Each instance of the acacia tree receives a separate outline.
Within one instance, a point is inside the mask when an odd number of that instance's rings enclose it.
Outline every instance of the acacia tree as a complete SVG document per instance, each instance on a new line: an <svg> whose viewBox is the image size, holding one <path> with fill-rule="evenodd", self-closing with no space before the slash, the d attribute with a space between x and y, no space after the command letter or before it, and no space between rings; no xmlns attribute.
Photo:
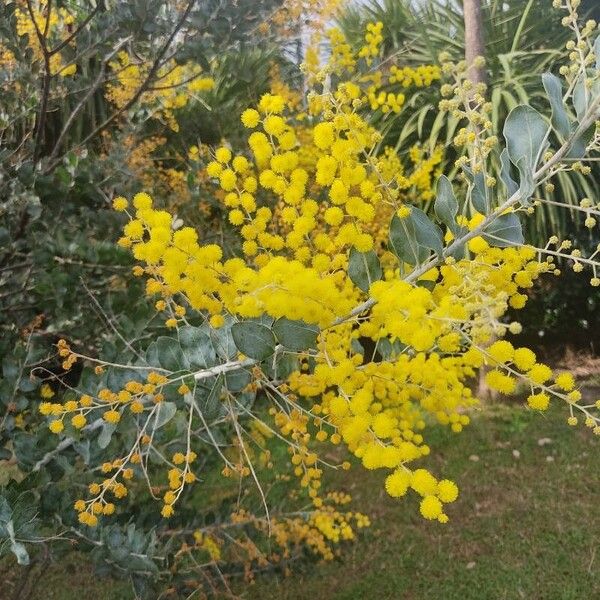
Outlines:
<svg viewBox="0 0 600 600"><path fill-rule="evenodd" d="M354 464L383 471L382 484L394 499L415 493L423 519L445 524L458 507L458 484L428 470L429 427L436 422L459 433L469 425L469 409L477 404L469 383L488 364L487 385L508 396L523 390L530 410L545 411L551 402L564 403L570 426L582 421L592 434L600 434L600 404L585 404L572 374L555 372L527 348L514 346L509 339L521 326L506 319L508 308L522 309L535 280L543 273L559 274L556 258L571 260L575 271L591 270L590 284L597 287L600 245L586 256L568 240L551 239L540 248L525 242L521 220L539 209L557 174L574 169L586 176L600 146L600 40L595 22L578 25L576 0L555 1L575 39L559 75L545 73L541 81L547 96L547 117L527 105L516 106L500 131L494 131L484 85L472 83L466 62L440 55L440 66L408 71L379 66L382 25L373 22L356 54L339 31L330 33L331 55L327 66L306 65L312 88L305 107L271 92L241 114L241 122L249 131L247 148L218 147L205 169L240 239L237 252L212 241L155 203L148 193L114 197L113 208L127 217L119 243L139 262L134 268L164 325L97 358L59 340L56 350L66 371L84 363L81 381L58 399L49 388L39 410L43 424L12 438L17 459L32 475L9 489L1 504L0 521L7 546L25 563L27 541L39 541L36 522L23 509L22 490L44 507L43 516L62 525L59 537L78 536L100 561L130 575L140 595L149 581L181 572L180 586L210 586L274 561L284 563L307 546L324 559L333 559L338 543L354 538L356 529L368 524L368 517L346 509L347 494L326 490L324 475L329 468L349 469ZM427 214L407 191L407 178L393 149L380 151L381 134L369 122L373 112L398 111L404 99L384 92L390 78L402 76L409 83L440 72L446 76L440 108L462 121L453 144L469 149L457 162L464 188L443 174L438 180L432 214ZM236 500L216 517L207 479L218 471L236 490ZM284 464L299 483L299 492L273 506L278 464ZM593 231L600 210L587 198L577 207ZM4 385L17 390L24 378L16 368ZM255 541L272 533L276 552ZM77 479L75 496L67 483Z"/></svg>
<svg viewBox="0 0 600 600"><path fill-rule="evenodd" d="M22 330L34 323L37 334L46 333L49 342L69 323L71 336L81 341L106 321L103 317L83 318L92 302L87 291L105 296L114 275L113 264L122 269L130 262L127 256L105 241L115 223L108 210L114 186L135 188L139 181L131 151L132 140L142 146L151 137L166 139L178 125L173 115L191 109L219 113L230 108L237 94L246 104L253 96L244 89L228 89L225 97L216 56L224 61L234 54L242 54L262 23L267 23L259 44L254 44L255 62L268 72L268 64L276 60L279 34L267 20L281 7L282 2L259 1L249 10L240 8L237 3L217 1L176 3L153 0L134 2L80 2L58 3L46 0L4 1L0 7L0 80L3 92L0 102L0 194L2 222L0 226L0 301L2 305L0 355L12 355ZM205 113L186 132L197 137L205 135L201 122L210 120ZM114 292L112 298L117 312L132 300ZM179 160L175 151L166 150L163 162ZM258 83L257 94L269 88L264 82Z"/></svg>

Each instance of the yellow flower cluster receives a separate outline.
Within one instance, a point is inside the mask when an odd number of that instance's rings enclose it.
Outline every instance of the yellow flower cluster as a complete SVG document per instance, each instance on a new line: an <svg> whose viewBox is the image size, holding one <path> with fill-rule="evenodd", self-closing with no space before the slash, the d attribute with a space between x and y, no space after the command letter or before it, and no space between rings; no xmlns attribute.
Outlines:
<svg viewBox="0 0 600 600"><path fill-rule="evenodd" d="M260 33L268 33L273 26L278 34L286 36L298 36L298 23L307 21L310 22L310 29L314 32L320 32L323 26L333 18L339 6L344 3L344 0L284 0L278 4L278 8L269 14L268 19L259 25L259 29Z"/></svg>
<svg viewBox="0 0 600 600"><path fill-rule="evenodd" d="M399 67L393 64L390 68L389 84L399 83L403 88L415 87L419 88L423 87L427 87L433 84L433 82L440 80L441 76L441 70L439 66L435 65L421 65L415 68L407 67L409 66Z"/></svg>
<svg viewBox="0 0 600 600"><path fill-rule="evenodd" d="M359 50L358 55L360 58L364 58L369 67L372 63L374 58L378 56L380 51L380 46L383 41L382 28L383 30L383 23L379 21L375 23L368 23L366 26L365 41L365 45Z"/></svg>
<svg viewBox="0 0 600 600"><path fill-rule="evenodd" d="M89 415L101 413L104 421L111 424L118 424L125 409L129 409L132 414L142 414L147 408L146 404L157 404L165 400L161 389L169 382L166 376L151 371L147 376L146 383L130 380L120 391L114 392L107 388L101 389L95 397L84 393L78 400L69 400L62 404L45 401L39 404L39 411L42 415L57 417L50 421L49 428L54 433L61 433L65 428L64 420L71 414L70 423L75 429L81 429L87 424ZM63 363L64 370L69 370L80 355L71 352ZM49 400L54 394L48 386L41 389L42 398ZM59 353L67 351L59 346Z"/></svg>
<svg viewBox="0 0 600 600"><path fill-rule="evenodd" d="M423 87L430 86L441 78L441 69L436 65L421 65L415 68L393 64L388 68L375 69L371 66L380 53L383 40L382 31L384 25L380 22L366 24L365 43L355 54L351 45L339 29L333 28L327 32L331 53L326 64L322 68L318 59L319 55L316 50L309 51L304 67L310 79L318 82L323 81L327 74L341 77L343 81L357 83L362 92L353 99L354 107L369 106L372 111L380 110L384 114L400 112L405 102L405 94L398 90L398 87L405 90L412 87ZM362 58L371 69L361 72L360 68Z"/></svg>
<svg viewBox="0 0 600 600"><path fill-rule="evenodd" d="M457 166L462 167L468 164L475 173L482 171L486 174L485 182L488 187L493 187L496 183L495 178L486 173L486 159L498 143L498 139L492 130L493 126L492 120L493 105L485 97L486 83L475 83L469 78L464 61L457 63L451 62L449 54L443 53L439 56L442 72L453 79L453 83L447 83L441 86L441 93L445 98L440 101L439 106L440 110L451 113L454 118L459 120L466 119L466 125L460 128L453 139L454 146L468 148L469 158L465 155L460 157L457 161ZM477 57L475 65L480 67L485 65L485 60L481 57Z"/></svg>
<svg viewBox="0 0 600 600"><path fill-rule="evenodd" d="M388 227L379 215L407 216L411 209L402 203L411 187L421 198L430 198L435 168L443 158L439 149L429 158L416 146L409 153L416 172L405 175L394 152L373 153L380 136L358 113L361 86L344 80L330 94L309 96L309 124L298 125L287 115L285 98L269 93L240 116L244 126L251 130L248 141L251 159L222 145L205 170L219 185L231 224L239 229L243 257L224 259L223 250L215 244L200 245L196 231L188 227L174 229L170 213L153 208L150 196L140 193L133 198L134 212L119 242L146 264L148 294L161 294L160 307L173 306L173 315L166 325L178 325L176 295L209 319L212 327L221 327L227 314L235 318L280 317L316 324L321 328L317 353L282 384L282 396L310 401L310 410L272 410L275 426L294 442L290 463L317 510L321 508L319 455L309 446L314 441L343 442L367 469L388 469L387 491L397 498L411 489L421 496L421 513L426 519L448 520L443 506L457 498L457 485L410 464L430 454L424 435L429 417L459 433L470 421L465 411L476 403L467 380L499 350L497 344L485 349L510 328L500 321L509 307L522 308L527 298L524 293L541 273L554 269L550 262L539 262L532 247L492 248L482 236L469 240L465 259L453 259L421 276L418 286L400 279L413 268L385 253L383 279L371 284L368 295L376 303L362 320L337 321L361 301L362 293L348 276L348 250L366 252L378 248ZM548 367L535 363L521 370L526 349L516 349L519 364L507 360L487 375L489 385L508 394L515 389L516 376L535 385L528 403L534 408L544 408ZM460 216L456 223L470 230L477 226L484 216L476 213L470 220ZM371 357L365 349L374 344ZM128 209L124 199L118 208Z"/></svg>
<svg viewBox="0 0 600 600"><path fill-rule="evenodd" d="M138 418L138 432L135 443L126 456L103 464L101 468L102 473L115 473L109 478L90 484L89 491L92 496L89 500L78 499L74 505L79 514L80 522L90 526L96 526L99 515L112 515L116 509L114 503L107 500L108 494L112 494L116 500L128 495L127 485L141 467L146 473L153 425L165 397L165 388L173 382L164 374L149 370L141 378L129 380L118 392L103 387L95 395L83 394L77 399L69 399L62 403L55 403L48 401L55 395L49 386L42 386L41 394L44 401L39 404L39 411L42 415L50 417L49 428L54 434L62 434L67 426L76 431L88 426L95 426L96 422L90 423L90 417L97 416L108 426L116 427L127 411ZM173 506L186 486L197 481L191 466L198 456L188 448L185 452L176 452L171 458L172 467L168 472L169 490L164 494L161 515L169 518L174 512ZM64 368L68 369L77 359L87 358L72 352L64 340L58 342L59 354L65 357ZM176 391L182 396L190 393L189 387L182 383ZM114 204L121 205L118 198ZM102 374L102 369L98 369L97 374Z"/></svg>
<svg viewBox="0 0 600 600"><path fill-rule="evenodd" d="M169 156L166 137L160 136L151 136L140 139L134 135L128 135L123 138L118 138L118 142L110 139L105 140L109 151L118 143L124 151L126 165L138 184L145 189L151 189L156 196L168 199L170 209L175 210L191 201L190 189L188 182L189 171L181 166L185 164L183 157L175 156ZM188 157L192 160L198 159L199 149L194 146L195 152ZM170 157L169 166L164 166L166 161L161 160L165 155Z"/></svg>
<svg viewBox="0 0 600 600"><path fill-rule="evenodd" d="M185 107L193 97L199 93L211 90L214 86L214 80L210 77L203 76L201 67L191 62L184 65L177 65L174 61L170 61L160 68L151 88L144 91L138 101L139 105L152 112L153 117L164 122L174 131L178 131L179 127L174 114L176 110ZM127 51L119 51L115 60L108 64L115 74L116 82L107 85L106 98L118 108L125 106L137 93L148 76L151 66L149 61L134 60Z"/></svg>
<svg viewBox="0 0 600 600"><path fill-rule="evenodd" d="M308 519L301 516L292 516L272 517L269 522L254 515L242 509L233 514L231 520L233 524L251 525L259 531L265 533L269 530L275 545L283 551L283 557L288 558L292 555L293 551L306 547L313 553L325 560L333 560L337 554L336 547L342 542L354 539L355 535L352 527L359 529L370 526L370 521L367 516L358 512L344 511L340 508L349 502L350 498L347 494L336 493L327 494L327 504L320 509L310 512ZM281 559L281 554L269 556L269 561L276 562ZM265 558L256 554L255 559Z"/></svg>
<svg viewBox="0 0 600 600"><path fill-rule="evenodd" d="M28 45L33 52L33 61L38 62L43 61L43 54L36 28L41 32L46 32L45 36L50 47L57 46L70 35L71 27L75 21L75 17L64 7L55 7L47 0L39 0L31 3L33 19L24 1L15 11L16 23L16 31L19 36L27 36ZM70 76L76 73L77 68L75 64L65 64L61 51L50 55L50 72L53 76L57 74L64 77ZM3 53L4 60L10 56Z"/></svg>
<svg viewBox="0 0 600 600"><path fill-rule="evenodd" d="M8 74L16 66L16 62L15 57L12 51L1 44L0 45L0 67Z"/></svg>
<svg viewBox="0 0 600 600"><path fill-rule="evenodd" d="M395 153L371 159L372 149L380 137L350 106L359 91L356 85L343 84L331 105L314 103L313 113L330 117L313 126L309 143L311 160L304 159L302 168L298 142L300 135L283 113L285 106L284 98L268 94L261 99L258 110L248 109L242 115L242 124L255 130L260 124L263 131L253 131L248 140L254 163L242 155L234 156L228 147L219 148L206 170L224 192L223 204L229 211L229 222L240 229L243 253L259 268L252 270L237 258L223 262L221 249L214 245L200 246L196 232L187 227L172 232L170 214L154 210L149 196L140 193L133 199L137 218L128 223L120 245L132 247L135 257L150 264L146 271L154 276L147 286L150 293L161 293L167 302L174 293L182 292L193 308L207 311L218 323L222 310L244 317L254 317L264 313L324 325L353 306L357 292L338 270L347 263L347 248L367 251L384 235L390 217L410 188L416 188L424 199L431 196L433 166L442 158L439 150L426 160L418 150L410 154L418 166L413 175L404 176ZM273 199L270 204L258 207L258 198L266 193ZM329 201L320 205L313 199L314 195L325 195Z"/></svg>
<svg viewBox="0 0 600 600"><path fill-rule="evenodd" d="M583 412L585 425L600 435L599 403L585 406L572 374L555 372L526 347L515 347L505 336L520 331L519 323L506 323L507 310L524 307L529 289L542 274L556 271L553 259L542 260L539 250L528 246L493 247L479 228L486 217L467 204L458 216L445 218L445 243L468 234L459 247L436 251L437 259L408 264L388 237L390 220L406 224L419 212L411 205L431 199L444 154L440 147L427 154L419 145L408 149L408 166L394 149L386 148L365 107L384 113L401 111L405 97L383 88L431 85L441 75L438 67L400 68L355 74L353 70L379 57L382 26L369 26L365 47L357 55L338 31L328 33L333 45L330 63L319 75L319 91L308 94L305 112L296 94L279 82L240 118L248 133L247 149L191 147L187 157L195 169L211 154L202 177L216 188L211 201L218 203L237 237L238 245L207 243L196 230L161 208L147 192L113 199L113 208L129 217L119 241L140 263L132 273L146 277L146 292L162 314L175 346L191 323L201 323L211 338L229 339L241 350L234 327L268 327L276 319L285 318L315 334L310 349L292 350L271 326L272 354L263 361L231 352L221 365L174 372L130 364L137 374L118 389L105 388L57 403L51 386L42 386L40 409L53 433L73 436L102 427L102 435L126 431L131 450L98 466L102 474L74 504L81 523L90 526L116 511L117 500L133 495L132 480L149 480L150 455L164 464L159 485L149 484L151 495L161 503L161 516L171 518L186 487L197 481L196 453L212 447L223 462L222 475L236 485L239 503L230 520L238 538L222 534L227 524L198 529L178 554L198 553L201 564L242 561L247 574L253 565L288 560L302 545L324 560L333 560L341 543L354 538L356 530L369 525L369 517L346 509L348 494L323 490L325 465L344 470L352 468L351 458L368 470L380 470L382 486L393 499L416 494L422 518L446 524L459 494L457 483L431 473L429 427L436 423L457 434L470 424L470 412L478 403L472 392L473 379L484 365L487 385L507 395L523 390L530 409L545 411L554 397L569 403L571 425L577 425L575 410ZM287 515L259 518L243 509L242 483L254 479L266 505L257 469L272 470L278 454L269 447L270 441L286 444L289 474L275 473L275 481L298 480L289 497L302 500L303 511ZM483 171L488 187L495 187L485 165L495 141L488 119L490 109L481 92L459 77L444 93L466 101L468 125L457 133L455 143L469 146L472 171ZM222 417L208 424L190 389L200 381L224 379L216 395ZM188 433L158 450L154 426L164 410L190 413L176 425ZM124 103L145 72L122 54L118 63L133 83L123 80L114 101ZM228 374L243 370L250 377L241 394L260 392L260 401L247 406L228 385ZM65 369L86 358L61 341L57 347ZM275 551L263 551L246 532L251 529L273 536ZM178 91L159 107L166 120L184 102ZM221 423L234 432L229 443L216 442L211 427ZM356 274L357 255L369 278L359 284ZM444 101L443 107L464 118L454 99ZM178 175L161 172L160 179L172 177L177 188ZM421 242L407 230L404 242ZM135 155L130 163L144 165L143 156ZM141 154L159 142L150 139ZM446 72L460 69L445 61Z"/></svg>
<svg viewBox="0 0 600 600"><path fill-rule="evenodd" d="M524 374L525 379L530 387L531 392L527 398L527 402L531 409L546 410L549 405L551 396L560 397L570 403L575 403L581 399L581 393L575 389L575 380L570 373L562 373L556 376L550 367L537 361L535 353L526 347L514 348L512 344L504 339L493 343L483 352L488 362L496 368L486 373L486 382L491 388L508 395L513 394L517 388L519 374ZM553 379L553 384L548 383Z"/></svg>
<svg viewBox="0 0 600 600"><path fill-rule="evenodd" d="M276 247L261 248L261 261L246 251L255 266L238 258L223 261L219 246L198 244L196 232L186 227L172 231L170 214L152 209L150 197L139 193L133 201L137 216L126 225L122 245L131 246L136 257L147 262L148 292L163 294L162 303L174 302L173 296L182 293L192 307L209 315L214 328L222 325L222 312L244 317L283 316L330 328L322 332L313 372L293 372L286 385L300 397L321 399L311 408L318 431L314 438L321 441L330 437L333 444L343 441L368 469L392 469L392 482L406 479L406 489L424 490L422 512L428 518L447 519L439 505L452 495L441 495L430 486L412 485L413 472L406 465L430 453L421 432L425 427L424 413L428 413L457 432L470 422L463 410L475 403L466 381L485 360L485 351L477 349L507 330L499 321L509 305L520 308L527 297L518 290L529 287L549 265L535 261L535 252L529 248L491 248L483 238L474 238L468 245L475 258L452 262L426 274L422 281L437 281L434 291L399 280L395 269L388 270L383 281L375 282L368 292L377 301L368 318L355 327L350 322L330 327L337 317L347 313L360 297L347 275L347 262L340 252L320 271L298 260L296 248L280 236ZM258 215L247 223L263 232L267 228L256 225L257 218L269 221L272 210L257 208L251 192L259 183L248 172L248 159L237 160L227 148L219 149L210 168L223 186L229 187L227 170L232 174L234 192L230 201L246 220L253 212ZM282 434L302 443L292 454L292 466L318 509L323 503L318 493L322 471L316 465L318 458L306 445L311 438L307 414L273 412ZM400 352L396 358L377 362L368 361L353 342L364 338L413 350L414 354ZM330 147L332 143L327 129L314 127L319 145ZM268 96L262 106L280 110L281 102ZM281 189L285 211L291 205L285 202L286 189L295 184L290 177ZM540 381L539 367L525 370L528 378ZM261 114L245 114L246 123L258 124ZM279 136L286 132L284 119L274 125ZM127 201L119 198L115 206L126 210ZM467 225L473 228L481 217L476 215ZM269 155L270 144L256 152ZM329 224L326 218L324 226L334 230L339 224ZM397 496L400 488L388 485ZM252 199L252 204L244 200L246 192ZM304 216L296 213L294 223ZM489 351L497 356L496 345Z"/></svg>

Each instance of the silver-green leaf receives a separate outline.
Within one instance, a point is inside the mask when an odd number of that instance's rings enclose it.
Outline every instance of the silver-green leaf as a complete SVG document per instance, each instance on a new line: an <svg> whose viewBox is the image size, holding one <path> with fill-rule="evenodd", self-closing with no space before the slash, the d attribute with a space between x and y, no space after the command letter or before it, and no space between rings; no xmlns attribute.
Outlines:
<svg viewBox="0 0 600 600"><path fill-rule="evenodd" d="M149 365L163 368L173 372L189 369L190 364L184 353L178 340L165 336L160 336L148 346L146 353L146 360Z"/></svg>
<svg viewBox="0 0 600 600"><path fill-rule="evenodd" d="M109 445L112 438L112 435L116 429L116 424L106 422L102 424L101 430L97 440L98 445L101 449L105 449Z"/></svg>
<svg viewBox="0 0 600 600"><path fill-rule="evenodd" d="M485 231L482 237L491 245L497 247L508 247L522 245L524 241L521 224L516 213L509 213L500 216L487 226Z"/></svg>
<svg viewBox="0 0 600 600"><path fill-rule="evenodd" d="M520 177L520 184L519 188L520 192L520 201L523 206L530 206L530 199L535 189L535 182L533 176L533 170L529 166L526 160L523 158L517 163L517 167Z"/></svg>
<svg viewBox="0 0 600 600"><path fill-rule="evenodd" d="M177 405L173 402L166 402L164 401L159 403L157 408L156 415L153 421L155 430L163 426L171 420L175 415L177 411Z"/></svg>
<svg viewBox="0 0 600 600"><path fill-rule="evenodd" d="M245 321L233 324L231 330L234 342L238 350L250 358L257 360L263 360L274 354L276 343L276 339L272 331L266 326L256 322L248 321Z"/></svg>
<svg viewBox="0 0 600 600"><path fill-rule="evenodd" d="M308 324L300 320L290 320L286 318L280 318L273 324L273 332L281 345L290 350L295 351L300 351L316 347L317 338L319 333L319 329L316 325Z"/></svg>
<svg viewBox="0 0 600 600"><path fill-rule="evenodd" d="M501 171L500 176L501 180L504 184L507 189L508 197L512 196L518 191L519 187L518 183L512 178L511 173L511 165L507 149L505 147L500 154Z"/></svg>
<svg viewBox="0 0 600 600"><path fill-rule="evenodd" d="M213 366L217 363L216 353L211 339L207 332L200 327L184 326L178 330L179 343L184 354L192 368L205 368Z"/></svg>
<svg viewBox="0 0 600 600"><path fill-rule="evenodd" d="M562 85L560 79L551 73L544 73L542 76L542 82L551 106L552 115L551 120L553 127L559 135L563 141L571 134L571 125L563 101Z"/></svg>
<svg viewBox="0 0 600 600"><path fill-rule="evenodd" d="M490 191L486 184L484 173L480 172L475 174L470 168L464 166L463 170L470 184L469 191L472 207L478 212L484 215L489 215L491 206L490 195Z"/></svg>
<svg viewBox="0 0 600 600"><path fill-rule="evenodd" d="M434 210L437 217L441 222L445 224L452 233L456 235L461 227L457 224L456 219L458 213L459 205L454 193L451 182L444 174L439 179L437 184L436 195L434 206Z"/></svg>
<svg viewBox="0 0 600 600"><path fill-rule="evenodd" d="M585 77L580 77L573 90L573 94L572 98L577 117L578 122L581 122L588 109L589 92L586 90Z"/></svg>
<svg viewBox="0 0 600 600"><path fill-rule="evenodd" d="M390 248L398 258L407 263L413 265L421 264L429 257L431 249L440 257L443 252L443 237L440 228L431 221L423 211L413 206L409 215L403 219L394 215L390 227L389 236Z"/></svg>
<svg viewBox="0 0 600 600"><path fill-rule="evenodd" d="M349 256L348 274L352 282L362 291L367 292L373 282L382 279L383 272L377 254L372 250L365 252L358 252L355 248L351 248Z"/></svg>
<svg viewBox="0 0 600 600"><path fill-rule="evenodd" d="M542 152L548 127L546 122L539 112L529 106L519 105L510 112L505 122L503 131L510 160L516 167L522 159L530 170L535 170Z"/></svg>

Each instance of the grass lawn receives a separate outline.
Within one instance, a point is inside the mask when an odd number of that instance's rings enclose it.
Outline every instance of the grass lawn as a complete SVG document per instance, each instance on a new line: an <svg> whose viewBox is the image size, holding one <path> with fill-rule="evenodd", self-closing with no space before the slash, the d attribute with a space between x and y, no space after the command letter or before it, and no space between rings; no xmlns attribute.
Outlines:
<svg viewBox="0 0 600 600"><path fill-rule="evenodd" d="M297 600L311 598L332 600L503 599L586 600L600 597L600 510L600 480L599 439L581 428L571 429L564 423L564 405L545 415L537 415L519 406L494 406L473 421L471 428L458 436L440 428L436 431L434 472L457 480L462 495L448 510L451 521L444 526L426 522L418 516L417 500L395 501L384 494L381 474L356 470L349 475L345 484L354 497L353 506L373 515L373 525L363 539L346 549L341 560L315 568L306 568L287 578L263 579L245 595L250 600Z"/></svg>
<svg viewBox="0 0 600 600"><path fill-rule="evenodd" d="M383 489L383 473L367 472L360 468L335 476L339 487L353 493L353 508L371 514L373 524L356 543L347 545L340 559L327 564L302 563L289 578L275 574L260 577L255 585L239 591L246 600L393 600L485 600L489 599L584 600L600 598L600 580L597 575L600 564L600 439L581 427L572 430L565 423L564 405L540 416L520 406L498 405L486 408L463 434L455 435L442 428L434 429L429 442L435 449L428 465L439 475L455 479L462 491L458 500L447 509L451 520L446 526L427 522L418 516L417 498L399 501L387 497ZM50 568L34 599L74 600L84 595L87 600L128 600L134 596L123 583L96 579L90 568L75 563Z"/></svg>

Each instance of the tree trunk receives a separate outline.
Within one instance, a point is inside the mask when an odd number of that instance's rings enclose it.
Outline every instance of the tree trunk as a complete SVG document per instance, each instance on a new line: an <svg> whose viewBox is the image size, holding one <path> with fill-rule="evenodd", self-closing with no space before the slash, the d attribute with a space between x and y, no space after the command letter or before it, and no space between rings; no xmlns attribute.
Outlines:
<svg viewBox="0 0 600 600"><path fill-rule="evenodd" d="M463 0L463 8L465 35L465 59L467 66L467 70L468 78L474 83L485 83L486 78L484 66L477 66L475 63L476 58L485 54L481 5L482 0ZM489 369L484 364L479 371L477 391L477 397L483 401L495 401L497 397L497 393L488 386L485 380L485 374Z"/></svg>
<svg viewBox="0 0 600 600"><path fill-rule="evenodd" d="M483 29L481 7L481 0L463 0L464 25L465 29L465 58L467 66L469 79L475 83L480 83L485 82L485 67L481 66L479 67L474 64L475 59L479 56L484 56L484 48Z"/></svg>

